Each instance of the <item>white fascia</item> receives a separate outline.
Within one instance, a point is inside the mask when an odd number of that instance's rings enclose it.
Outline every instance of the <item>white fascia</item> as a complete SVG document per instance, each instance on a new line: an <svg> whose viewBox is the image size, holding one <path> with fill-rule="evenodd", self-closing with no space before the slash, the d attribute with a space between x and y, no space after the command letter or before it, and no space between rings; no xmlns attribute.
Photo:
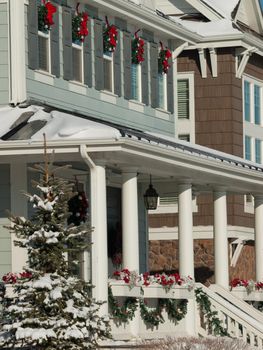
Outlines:
<svg viewBox="0 0 263 350"><path fill-rule="evenodd" d="M149 29L157 32L160 36L164 35L169 37L169 39L179 39L193 43L200 40L201 36L197 34L192 32L173 21L161 17L157 15L155 11L152 11L144 6L138 5L132 2L121 0L94 0L94 7L97 3L97 5L105 9L106 10L110 10L112 13L132 21L140 22L142 26Z"/></svg>

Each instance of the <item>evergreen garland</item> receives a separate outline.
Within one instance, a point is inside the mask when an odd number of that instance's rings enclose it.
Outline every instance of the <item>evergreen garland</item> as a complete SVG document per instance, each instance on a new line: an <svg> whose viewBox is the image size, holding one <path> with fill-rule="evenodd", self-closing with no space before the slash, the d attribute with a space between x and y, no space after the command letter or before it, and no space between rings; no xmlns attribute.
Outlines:
<svg viewBox="0 0 263 350"><path fill-rule="evenodd" d="M166 299L162 298L164 299L159 299L159 303L162 308L165 308L168 315L171 319L177 323L185 317L187 313L187 306L188 300L186 299Z"/></svg>
<svg viewBox="0 0 263 350"><path fill-rule="evenodd" d="M139 64L144 61L144 45L145 43L143 39L138 36L138 32L141 30L137 30L134 35L134 39L132 41L132 47L131 45L132 53L132 64Z"/></svg>
<svg viewBox="0 0 263 350"><path fill-rule="evenodd" d="M118 39L117 41L118 35L118 31L116 26L114 25L110 25L108 19L106 15L105 18L106 24L103 33L103 45L104 51L105 53L110 52L110 53L115 51L117 45Z"/></svg>
<svg viewBox="0 0 263 350"><path fill-rule="evenodd" d="M145 323L146 324L152 326L157 326L161 323L164 323L164 320L162 314L162 309L158 300L156 308L149 308L147 305L145 300L141 298L140 303L140 314Z"/></svg>
<svg viewBox="0 0 263 350"><path fill-rule="evenodd" d="M38 7L38 30L43 32L46 33L51 29L51 27L54 23L53 19L53 15L56 11L56 7L49 2L51 1L42 0L42 4Z"/></svg>
<svg viewBox="0 0 263 350"><path fill-rule="evenodd" d="M87 24L88 20L88 14L85 12L80 13L79 10L79 4L78 2L76 9L76 15L72 17L72 39L73 43L79 43L84 42L85 38L88 34Z"/></svg>
<svg viewBox="0 0 263 350"><path fill-rule="evenodd" d="M164 43L160 42L161 49L160 50L158 60L158 73L161 74L167 74L170 67L169 60L172 56L171 52L168 48L164 48L163 44Z"/></svg>
<svg viewBox="0 0 263 350"><path fill-rule="evenodd" d="M203 314L207 322L208 330L209 334L211 334L217 336L230 336L225 328L222 326L221 321L218 316L218 312L216 311L212 311L211 307L211 303L208 296L207 295L201 288L196 288L195 291L196 300L199 305L200 310Z"/></svg>
<svg viewBox="0 0 263 350"><path fill-rule="evenodd" d="M135 315L135 311L136 311L138 307L138 303L136 298L134 298L130 297L125 299L123 304L121 307L119 304L115 298L114 298L111 287L109 285L108 290L108 300L111 311L113 318L120 322L127 323L128 321L133 319Z"/></svg>

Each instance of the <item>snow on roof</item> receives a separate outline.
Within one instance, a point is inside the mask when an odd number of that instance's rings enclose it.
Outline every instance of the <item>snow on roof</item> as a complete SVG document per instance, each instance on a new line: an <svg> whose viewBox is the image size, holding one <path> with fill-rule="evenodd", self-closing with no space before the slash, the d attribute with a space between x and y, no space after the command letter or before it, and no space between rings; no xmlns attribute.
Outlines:
<svg viewBox="0 0 263 350"><path fill-rule="evenodd" d="M224 15L226 18L231 19L232 17L231 15L237 5L240 0L200 0L217 11Z"/></svg>
<svg viewBox="0 0 263 350"><path fill-rule="evenodd" d="M233 28L232 21L227 19L218 20L209 22L202 22L190 21L178 19L176 19L176 21L189 30L198 34L202 36L212 36L223 35L240 34L240 30Z"/></svg>

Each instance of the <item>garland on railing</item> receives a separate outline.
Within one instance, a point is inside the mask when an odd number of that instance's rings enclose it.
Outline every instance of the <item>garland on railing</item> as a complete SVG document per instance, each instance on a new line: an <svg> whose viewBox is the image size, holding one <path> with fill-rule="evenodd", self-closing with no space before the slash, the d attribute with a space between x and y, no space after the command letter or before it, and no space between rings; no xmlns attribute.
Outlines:
<svg viewBox="0 0 263 350"><path fill-rule="evenodd" d="M139 64L144 61L144 47L145 43L143 39L138 36L138 32L140 31L140 29L136 31L134 35L134 39L132 41L132 63L135 64Z"/></svg>
<svg viewBox="0 0 263 350"><path fill-rule="evenodd" d="M208 297L206 293L201 289L203 288L196 288L195 291L196 300L199 305L200 310L205 318L207 322L208 330L209 333L218 336L230 336L225 328L222 326L221 321L218 316L218 312L216 311L212 311L211 306L211 302Z"/></svg>
<svg viewBox="0 0 263 350"><path fill-rule="evenodd" d="M168 315L172 320L176 321L176 323L183 319L187 313L187 306L188 300L186 299L170 299L161 298L163 299L159 299L160 306L163 308L165 308Z"/></svg>
<svg viewBox="0 0 263 350"><path fill-rule="evenodd" d="M40 6L38 8L38 29L39 31L48 32L48 30L50 30L52 25L54 24L53 18L53 14L56 13L56 8L52 3L51 5L50 1L42 0L42 2Z"/></svg>
<svg viewBox="0 0 263 350"><path fill-rule="evenodd" d="M76 15L72 17L72 40L74 43L83 42L84 42L85 38L88 34L87 21L88 23L88 16L87 12L79 12L79 7L80 3L77 3L76 10Z"/></svg>
<svg viewBox="0 0 263 350"><path fill-rule="evenodd" d="M103 33L103 40L104 52L114 52L116 48L117 44L118 31L116 26L114 25L110 25L108 20L107 16L105 16L106 26L105 24L105 29Z"/></svg>
<svg viewBox="0 0 263 350"><path fill-rule="evenodd" d="M234 278L230 283L231 290L236 287L245 287L247 292L247 293L251 293L252 291L256 291L263 290L263 282L256 282L252 280L248 280L244 279Z"/></svg>
<svg viewBox="0 0 263 350"><path fill-rule="evenodd" d="M145 323L151 326L157 326L161 323L164 323L164 319L162 315L162 309L163 309L160 304L159 300L158 300L156 308L148 307L147 304L146 300L142 299L140 299L140 314L142 318Z"/></svg>
<svg viewBox="0 0 263 350"><path fill-rule="evenodd" d="M167 74L170 67L169 60L172 56L171 52L168 48L164 48L163 44L164 43L160 42L160 47L161 47L159 52L158 65L158 70L159 74Z"/></svg>
<svg viewBox="0 0 263 350"><path fill-rule="evenodd" d="M136 298L134 298L130 297L125 299L122 306L119 305L118 301L114 298L111 287L109 285L108 290L108 300L112 315L113 315L114 319L116 319L120 322L127 323L128 321L133 319L135 315L135 311L136 311L138 307L138 303Z"/></svg>

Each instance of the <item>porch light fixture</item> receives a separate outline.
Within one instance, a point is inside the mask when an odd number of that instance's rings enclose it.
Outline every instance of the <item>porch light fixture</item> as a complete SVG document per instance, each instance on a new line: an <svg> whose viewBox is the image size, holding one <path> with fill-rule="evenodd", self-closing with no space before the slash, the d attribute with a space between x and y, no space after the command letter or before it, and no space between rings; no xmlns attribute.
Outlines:
<svg viewBox="0 0 263 350"><path fill-rule="evenodd" d="M151 178L151 174L150 176L150 182L149 186L144 195L144 202L146 210L154 210L157 208L158 198L159 196L155 189L153 188Z"/></svg>

